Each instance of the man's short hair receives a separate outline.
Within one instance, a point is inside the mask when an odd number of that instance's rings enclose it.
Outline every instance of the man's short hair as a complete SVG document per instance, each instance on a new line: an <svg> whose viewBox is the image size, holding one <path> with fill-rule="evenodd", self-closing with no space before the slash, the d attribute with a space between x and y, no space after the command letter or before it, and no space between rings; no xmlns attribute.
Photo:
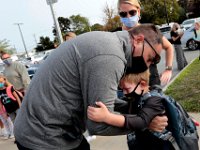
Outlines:
<svg viewBox="0 0 200 150"><path fill-rule="evenodd" d="M140 34L144 35L145 39L149 41L152 44L162 44L162 40L163 36L159 29L154 25L152 24L143 24L139 25L133 28L128 31L131 37L132 37L133 39L134 35L138 35Z"/></svg>

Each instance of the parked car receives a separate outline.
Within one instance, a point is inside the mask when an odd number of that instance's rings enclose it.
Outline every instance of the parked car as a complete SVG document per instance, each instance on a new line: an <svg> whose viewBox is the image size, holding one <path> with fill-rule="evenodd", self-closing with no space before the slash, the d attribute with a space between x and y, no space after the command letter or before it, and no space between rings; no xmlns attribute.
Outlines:
<svg viewBox="0 0 200 150"><path fill-rule="evenodd" d="M45 56L45 54L39 54L32 56L31 59L32 64L39 64L40 62L41 61L42 61Z"/></svg>
<svg viewBox="0 0 200 150"><path fill-rule="evenodd" d="M192 26L193 26L195 22L200 22L200 17L198 18L196 18L188 19L182 22L181 26L187 30L188 29Z"/></svg>
<svg viewBox="0 0 200 150"><path fill-rule="evenodd" d="M36 72L39 67L39 64L35 64L33 65L32 65L28 68L27 69L30 79L32 79Z"/></svg>
<svg viewBox="0 0 200 150"><path fill-rule="evenodd" d="M193 37L195 36L194 33L194 26L193 24L190 28L185 31L181 39L182 46L185 48L188 48L190 50L196 50L198 46L198 44L194 41Z"/></svg>

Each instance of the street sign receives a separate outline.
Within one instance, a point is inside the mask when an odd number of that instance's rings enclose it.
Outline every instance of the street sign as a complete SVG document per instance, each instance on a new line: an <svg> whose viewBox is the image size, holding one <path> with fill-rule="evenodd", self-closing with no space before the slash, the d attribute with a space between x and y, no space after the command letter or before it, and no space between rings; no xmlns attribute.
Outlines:
<svg viewBox="0 0 200 150"><path fill-rule="evenodd" d="M45 0L47 1L47 5L49 5L57 2L59 0Z"/></svg>

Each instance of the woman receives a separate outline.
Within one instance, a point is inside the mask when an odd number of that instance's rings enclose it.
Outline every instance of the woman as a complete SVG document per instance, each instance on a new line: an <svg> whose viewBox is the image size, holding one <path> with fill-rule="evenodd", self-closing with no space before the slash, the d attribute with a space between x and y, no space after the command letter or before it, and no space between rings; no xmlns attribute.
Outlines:
<svg viewBox="0 0 200 150"><path fill-rule="evenodd" d="M200 22L196 22L194 26L194 35L195 35L193 39L197 42L199 50L200 48Z"/></svg>
<svg viewBox="0 0 200 150"><path fill-rule="evenodd" d="M141 8L140 4L138 0L118 0L118 10L120 17L121 21L123 24L123 26L122 27L117 29L116 31L123 30L128 30L134 27L135 26L139 25L140 16L140 12ZM152 64L150 67L151 76L150 77L150 86L158 84L160 84L160 80L162 84L166 84L170 81L172 74L173 48L173 47L169 41L163 36L163 47L166 51L166 67L164 71L162 72L161 77L159 76L156 64Z"/></svg>
<svg viewBox="0 0 200 150"><path fill-rule="evenodd" d="M183 32L179 32L180 27L178 23L174 23L172 27L172 29L170 33L171 34L172 42L173 42L176 54L177 67L179 71L180 70L181 70L188 64L184 54L183 50L181 46L181 38L183 34Z"/></svg>

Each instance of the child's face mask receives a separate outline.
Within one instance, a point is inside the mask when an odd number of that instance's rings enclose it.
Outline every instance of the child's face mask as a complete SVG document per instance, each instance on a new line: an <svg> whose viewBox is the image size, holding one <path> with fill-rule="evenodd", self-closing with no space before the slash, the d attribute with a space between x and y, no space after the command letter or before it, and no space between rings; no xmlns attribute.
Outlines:
<svg viewBox="0 0 200 150"><path fill-rule="evenodd" d="M4 83L0 83L0 88L3 88L4 87Z"/></svg>
<svg viewBox="0 0 200 150"><path fill-rule="evenodd" d="M140 82L139 82L131 93L125 94L125 96L129 99L138 99L142 96L144 91L142 90L141 94L138 94L135 92L137 88L140 84Z"/></svg>

